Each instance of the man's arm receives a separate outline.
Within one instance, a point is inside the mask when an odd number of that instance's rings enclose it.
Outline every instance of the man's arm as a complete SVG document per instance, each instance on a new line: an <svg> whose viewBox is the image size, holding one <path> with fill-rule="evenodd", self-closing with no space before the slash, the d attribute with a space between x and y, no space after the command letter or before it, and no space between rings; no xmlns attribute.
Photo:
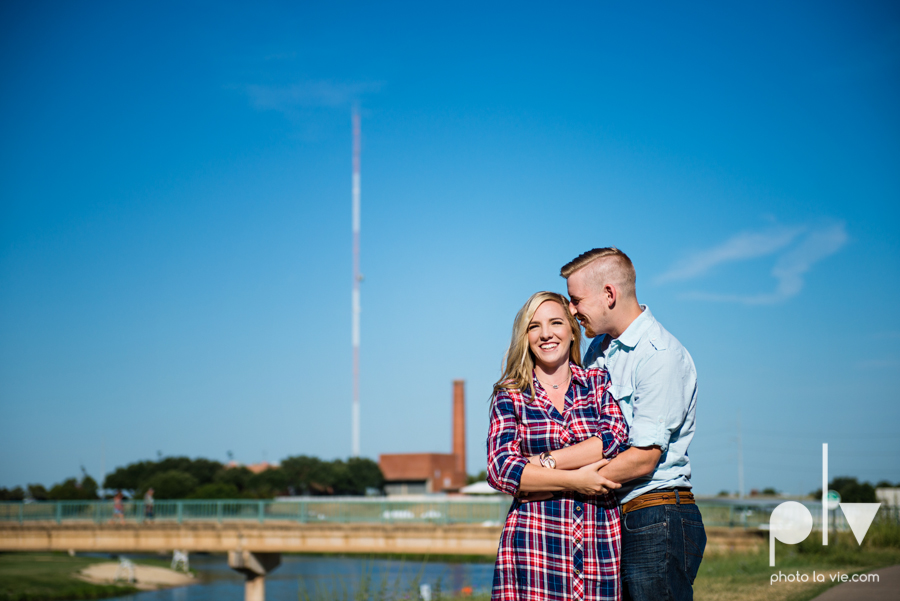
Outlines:
<svg viewBox="0 0 900 601"><path fill-rule="evenodd" d="M620 484L651 474L655 469L659 462L662 452L659 446L649 447L632 447L622 452L615 457L606 465L599 470L599 476Z"/></svg>
<svg viewBox="0 0 900 601"><path fill-rule="evenodd" d="M522 471L519 487L519 493L550 492L568 490L590 495L599 494L605 494L610 490L619 488L620 484L611 482L598 474L598 469L606 464L606 460L601 460L575 470L548 469L527 464ZM539 498L547 498L544 494Z"/></svg>

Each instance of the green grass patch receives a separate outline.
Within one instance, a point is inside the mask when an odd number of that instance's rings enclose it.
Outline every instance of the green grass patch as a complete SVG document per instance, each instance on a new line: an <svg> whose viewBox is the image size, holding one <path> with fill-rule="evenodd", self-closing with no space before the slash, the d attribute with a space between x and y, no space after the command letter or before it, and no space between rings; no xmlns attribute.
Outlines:
<svg viewBox="0 0 900 601"><path fill-rule="evenodd" d="M763 551L744 554L709 554L704 558L694 585L695 600L700 601L808 601L838 583L830 580L830 574L841 573L849 575L868 572L877 568L900 564L900 524L876 521L860 546L851 532L830 533L828 546L822 546L820 532L814 532L799 545L786 545L776 541L776 567L769 567L768 544ZM771 576L780 573L786 574L805 574L811 579L807 582L770 582ZM825 575L825 583L811 582L813 572Z"/></svg>
<svg viewBox="0 0 900 601"><path fill-rule="evenodd" d="M1 553L0 558L0 601L50 601L75 599L82 600L108 598L138 592L133 586L98 585L80 581L74 576L78 571L92 564L108 561L108 559L77 556L71 557L62 553Z"/></svg>

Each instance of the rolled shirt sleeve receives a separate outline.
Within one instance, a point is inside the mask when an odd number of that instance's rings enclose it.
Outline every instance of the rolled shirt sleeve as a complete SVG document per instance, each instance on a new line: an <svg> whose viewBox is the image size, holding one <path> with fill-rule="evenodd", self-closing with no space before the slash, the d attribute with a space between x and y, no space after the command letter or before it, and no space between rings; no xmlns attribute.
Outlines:
<svg viewBox="0 0 900 601"><path fill-rule="evenodd" d="M636 447L659 446L664 454L667 450L673 433L681 428L688 411L688 406L684 401L684 389L692 371L685 358L681 349L665 349L654 352L645 358L639 366L640 378L636 383L633 395L633 418L629 435L630 445Z"/></svg>
<svg viewBox="0 0 900 601"><path fill-rule="evenodd" d="M523 470L528 461L521 453L515 404L506 390L502 389L495 393L491 406L490 424L487 445L487 462L488 482L495 489L514 496L518 493Z"/></svg>

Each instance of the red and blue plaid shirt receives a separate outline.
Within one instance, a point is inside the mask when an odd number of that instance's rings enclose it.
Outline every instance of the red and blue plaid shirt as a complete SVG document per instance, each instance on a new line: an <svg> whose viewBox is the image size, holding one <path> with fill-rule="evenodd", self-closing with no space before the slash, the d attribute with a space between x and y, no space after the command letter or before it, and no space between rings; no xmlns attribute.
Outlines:
<svg viewBox="0 0 900 601"><path fill-rule="evenodd" d="M516 499L511 506L501 538L494 575L492 599L502 601L617 601L621 599L620 568L620 515L615 495L586 495L564 490L549 500L523 503ZM570 363L572 378L561 414L552 404L538 380L533 378L535 397L532 401L528 390L501 389L493 396L488 441L488 481L494 488L514 496L518 493L522 472L530 456L559 449L598 436L603 442L604 457L611 458L626 448L627 428L619 407L608 391L609 379L606 370L586 370Z"/></svg>

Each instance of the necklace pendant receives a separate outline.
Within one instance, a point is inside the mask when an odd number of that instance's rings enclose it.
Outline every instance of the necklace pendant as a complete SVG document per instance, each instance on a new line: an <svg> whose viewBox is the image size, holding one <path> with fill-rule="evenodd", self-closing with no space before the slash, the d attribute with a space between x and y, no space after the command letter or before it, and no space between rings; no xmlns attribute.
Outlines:
<svg viewBox="0 0 900 601"><path fill-rule="evenodd" d="M553 390L554 389L558 389L559 387L559 385L552 385Z"/></svg>

